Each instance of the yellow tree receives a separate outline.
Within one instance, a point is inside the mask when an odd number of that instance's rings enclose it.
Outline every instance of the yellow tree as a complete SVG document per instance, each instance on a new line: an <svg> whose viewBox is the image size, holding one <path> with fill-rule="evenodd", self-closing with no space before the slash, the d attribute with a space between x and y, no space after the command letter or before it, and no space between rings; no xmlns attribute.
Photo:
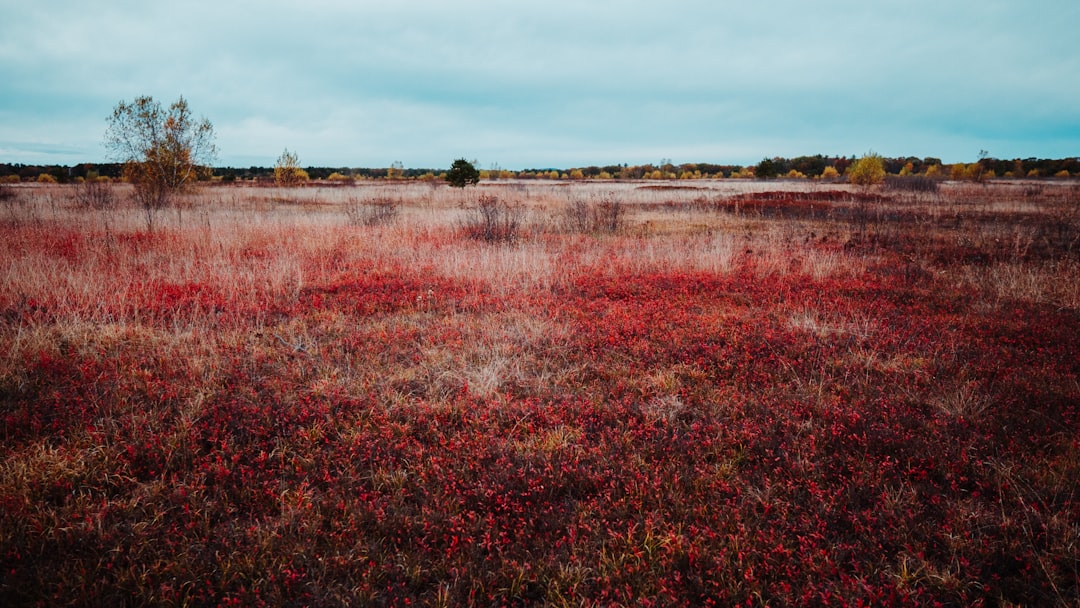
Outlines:
<svg viewBox="0 0 1080 608"><path fill-rule="evenodd" d="M281 187L291 187L299 185L305 182L310 178L306 171L299 167L299 159L296 153L291 152L286 148L276 162L274 173L276 184Z"/></svg>
<svg viewBox="0 0 1080 608"><path fill-rule="evenodd" d="M871 152L861 158L849 169L847 174L849 182L866 188L884 182L886 173L883 158L878 154Z"/></svg>
<svg viewBox="0 0 1080 608"><path fill-rule="evenodd" d="M848 168L847 175L849 183L860 186L864 191L883 182L886 175L883 157L873 152L869 152ZM859 197L858 205L859 209L859 220L862 234L865 238L870 213L868 196Z"/></svg>

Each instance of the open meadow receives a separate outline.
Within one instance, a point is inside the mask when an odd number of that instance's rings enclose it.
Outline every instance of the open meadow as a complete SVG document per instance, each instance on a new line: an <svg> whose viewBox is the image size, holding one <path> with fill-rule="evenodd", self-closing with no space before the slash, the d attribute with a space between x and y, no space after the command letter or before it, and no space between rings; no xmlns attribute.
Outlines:
<svg viewBox="0 0 1080 608"><path fill-rule="evenodd" d="M1080 606L1080 185L1072 181L1001 181L866 188L807 181L674 181L492 181L462 190L418 181L371 181L336 187L202 186L152 218L129 202L129 186L21 185L5 187L0 204L0 606L360 605L757 606L829 605Z"/></svg>

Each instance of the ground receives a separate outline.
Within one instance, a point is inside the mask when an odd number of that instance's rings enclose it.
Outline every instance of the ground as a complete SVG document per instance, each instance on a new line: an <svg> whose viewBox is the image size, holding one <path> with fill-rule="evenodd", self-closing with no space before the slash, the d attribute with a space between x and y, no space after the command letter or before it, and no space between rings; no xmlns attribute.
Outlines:
<svg viewBox="0 0 1080 608"><path fill-rule="evenodd" d="M114 209L80 208L77 186L12 187L0 206L0 601L5 605L736 605L1075 605L1080 602L1080 306L1080 186L1067 182L945 183L935 191L853 188L840 184L722 180L673 182L489 182L462 190L411 182L288 189L207 185L148 222L117 184Z"/></svg>

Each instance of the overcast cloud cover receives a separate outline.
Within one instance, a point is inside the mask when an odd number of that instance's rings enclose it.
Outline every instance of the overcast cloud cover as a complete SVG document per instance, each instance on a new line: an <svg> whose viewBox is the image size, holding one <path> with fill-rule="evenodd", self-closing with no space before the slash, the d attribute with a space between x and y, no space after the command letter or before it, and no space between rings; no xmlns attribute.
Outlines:
<svg viewBox="0 0 1080 608"><path fill-rule="evenodd" d="M261 0L257 2L36 0L3 2L0 24L0 162L75 164L107 161L102 143L106 119L117 102L149 94L166 106L182 94L197 115L205 115L216 127L220 166L272 165L284 147L297 152L305 166L385 167L398 160L408 167L446 168L458 156L513 169L658 162L755 163L764 157L815 154L860 155L870 150L889 156L938 156L946 162L974 161L981 149L998 158L1080 156L1080 3L1076 0L996 1L916 0L900 3L873 0L640 2L635 0L551 2Z"/></svg>

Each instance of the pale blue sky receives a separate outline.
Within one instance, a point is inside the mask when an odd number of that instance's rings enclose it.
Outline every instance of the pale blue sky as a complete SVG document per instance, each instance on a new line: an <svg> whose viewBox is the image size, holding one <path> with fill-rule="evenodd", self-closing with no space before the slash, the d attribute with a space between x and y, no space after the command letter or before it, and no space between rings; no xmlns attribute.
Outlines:
<svg viewBox="0 0 1080 608"><path fill-rule="evenodd" d="M998 158L1080 156L1080 1L911 0L901 3L864 0L734 2L695 0L667 4L634 0L525 3L502 1L337 2L329 0L234 2L1 0L0 13L0 162L73 164L106 160L102 141L106 118L117 102L148 94L166 105L181 95L216 127L220 166L271 165L285 147L298 153L303 165L385 167L398 160L408 167L444 168L460 156L512 169L659 162L755 163L765 156L832 155L938 156L946 162L974 161L981 149Z"/></svg>

